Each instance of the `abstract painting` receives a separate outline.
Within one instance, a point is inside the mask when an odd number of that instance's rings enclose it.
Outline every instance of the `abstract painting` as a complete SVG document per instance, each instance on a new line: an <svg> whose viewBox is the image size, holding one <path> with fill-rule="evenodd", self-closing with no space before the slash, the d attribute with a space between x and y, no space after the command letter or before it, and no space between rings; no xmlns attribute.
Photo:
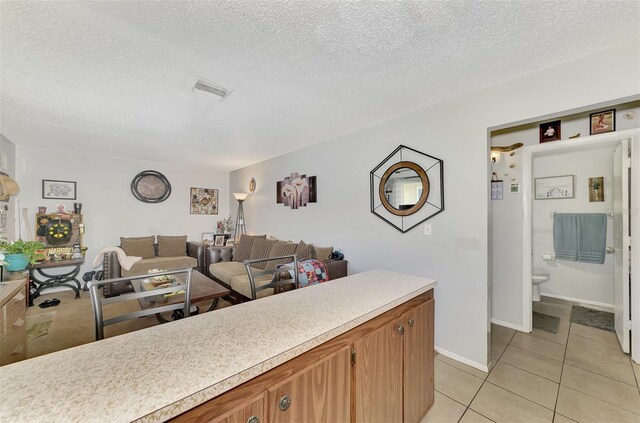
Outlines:
<svg viewBox="0 0 640 423"><path fill-rule="evenodd" d="M309 203L313 203L317 202L316 176L311 176L301 175L298 173L292 173L289 177L285 177L283 181L278 181L276 185L276 198L278 204L283 204L287 207L294 209L301 207L305 207Z"/></svg>

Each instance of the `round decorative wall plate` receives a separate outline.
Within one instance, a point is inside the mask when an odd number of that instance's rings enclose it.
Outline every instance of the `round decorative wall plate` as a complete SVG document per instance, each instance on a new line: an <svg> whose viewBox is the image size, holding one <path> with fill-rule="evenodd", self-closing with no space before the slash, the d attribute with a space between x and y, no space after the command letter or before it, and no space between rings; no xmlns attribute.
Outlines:
<svg viewBox="0 0 640 423"><path fill-rule="evenodd" d="M255 178L252 177L250 180L249 185L249 191L250 193L254 193L256 189L256 182Z"/></svg>
<svg viewBox="0 0 640 423"><path fill-rule="evenodd" d="M63 219L50 220L46 225L46 239L49 244L57 245L65 243L71 238L72 230L72 224L69 220Z"/></svg>
<svg viewBox="0 0 640 423"><path fill-rule="evenodd" d="M139 200L146 203L159 203L164 201L171 195L171 185L166 177L159 172L151 170L146 170L136 175L131 183L131 190L133 195Z"/></svg>

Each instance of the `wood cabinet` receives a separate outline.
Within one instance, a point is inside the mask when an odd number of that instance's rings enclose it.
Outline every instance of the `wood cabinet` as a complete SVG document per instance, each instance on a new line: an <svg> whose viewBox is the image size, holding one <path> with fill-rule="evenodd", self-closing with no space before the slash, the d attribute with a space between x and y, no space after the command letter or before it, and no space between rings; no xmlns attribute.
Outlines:
<svg viewBox="0 0 640 423"><path fill-rule="evenodd" d="M434 347L433 343L434 317L433 291L429 291L261 375L176 417L174 421L187 422L246 423L310 422L382 422L386 423L397 422L417 423L427 412L434 400ZM259 419L250 421L252 415Z"/></svg>
<svg viewBox="0 0 640 423"><path fill-rule="evenodd" d="M25 316L26 312L26 285L24 280L7 281L2 287L2 292L0 292L0 365L5 365L26 359L26 349L27 345Z"/></svg>
<svg viewBox="0 0 640 423"><path fill-rule="evenodd" d="M307 368L268 390L268 407L269 423L302 422L325 422L329 423L350 421L350 380L351 352L349 347L345 347L337 352L332 354L325 359Z"/></svg>

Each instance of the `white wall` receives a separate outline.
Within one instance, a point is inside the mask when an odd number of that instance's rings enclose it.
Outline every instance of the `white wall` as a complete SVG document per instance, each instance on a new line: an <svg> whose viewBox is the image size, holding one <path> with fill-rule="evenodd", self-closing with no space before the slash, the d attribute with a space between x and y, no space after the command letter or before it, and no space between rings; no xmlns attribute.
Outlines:
<svg viewBox="0 0 640 423"><path fill-rule="evenodd" d="M532 247L534 268L540 268L549 271L551 280L540 285L540 292L608 306L613 307L613 254L606 254L604 264L583 263L559 260L548 261L542 260L542 252L554 252L553 233L553 218L549 216L552 211L563 213L605 213L612 208L613 155L614 147L607 147L584 151L536 157L533 160L533 178L563 175L574 175L574 198L567 199L538 200L533 202L532 213L533 222ZM588 178L604 176L604 202L589 202ZM607 246L613 246L613 219L607 219Z"/></svg>
<svg viewBox="0 0 640 423"><path fill-rule="evenodd" d="M0 134L0 152L2 152L6 159L6 166L0 165L0 170L15 178L15 145L8 139L4 135ZM15 213L15 197L11 196L8 201L0 201L0 207L7 207L7 224L6 233L0 234L2 238L9 240L14 239Z"/></svg>
<svg viewBox="0 0 640 423"><path fill-rule="evenodd" d="M504 180L505 192L503 200L491 201L492 215L492 286L491 295L492 307L491 318L495 322L515 327L522 327L522 308L521 304L522 292L522 194L512 194L507 191L511 182L522 184L522 150L518 149L512 157L509 153L500 154L500 161L490 167ZM491 142L492 146L506 146L519 142L526 146L539 144L539 121L492 132ZM616 124L617 131L640 127L640 101L634 101L597 109L590 112L615 108L617 117ZM561 120L561 134L564 139L579 133L584 137L589 135L589 111L544 120ZM628 112L634 112L635 118L626 120L623 116Z"/></svg>
<svg viewBox="0 0 640 423"><path fill-rule="evenodd" d="M490 127L640 93L638 39L628 43L431 107L387 121L378 125L236 171L231 173L231 191L245 191L252 175L257 179L258 189L244 204L249 232L267 232L282 238L305 241L342 248L353 273L375 268L385 268L439 279L436 291L436 344L441 351L448 351L478 366L487 365L488 278L489 250L488 220L489 170L487 136ZM445 211L431 220L433 236L423 236L421 226L403 235L372 214L369 209L369 172L399 144L405 144L444 160L445 180ZM296 210L288 209L275 203L275 183L293 171L318 176L318 203ZM592 84L592 80L601 80L604 62L608 76L606 84Z"/></svg>
<svg viewBox="0 0 640 423"><path fill-rule="evenodd" d="M214 232L216 221L229 216L229 173L193 167L188 163L170 164L82 154L66 150L36 148L19 145L19 140L15 140L17 145L16 160L16 178L22 188L19 195L20 207L28 209L29 225L34 231L34 216L38 206L46 206L49 211L54 211L57 204L64 204L67 210L72 210L74 201L42 200L42 179L77 181L77 202L81 202L86 231L84 241L88 249L82 272L91 270L91 264L97 252L104 247L118 245L120 236L169 235L187 235L189 240L200 240L202 232ZM142 170L155 170L164 174L172 185L172 195L164 202L157 204L143 203L133 197L130 188L131 180ZM219 215L190 215L189 187L214 188L219 190ZM23 239L28 238L24 222L21 230Z"/></svg>

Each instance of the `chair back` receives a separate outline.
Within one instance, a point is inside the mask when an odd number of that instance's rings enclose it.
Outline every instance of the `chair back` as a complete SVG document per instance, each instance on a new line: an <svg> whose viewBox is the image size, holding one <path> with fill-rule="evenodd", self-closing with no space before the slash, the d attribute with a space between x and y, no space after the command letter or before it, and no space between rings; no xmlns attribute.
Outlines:
<svg viewBox="0 0 640 423"><path fill-rule="evenodd" d="M292 284L297 288L298 282L297 262L298 264L297 254L283 256L271 257L262 259L244 260L243 263L249 278L252 300L257 299L257 292L265 289L274 288L274 293L278 293L278 288L287 285ZM278 260L287 261L293 264L293 269L297 269L294 273L293 280L277 279L276 274L284 270L280 268L259 271L255 271L251 264L266 262L273 260ZM272 277L271 282L260 286L256 286L256 278L266 275L271 275Z"/></svg>
<svg viewBox="0 0 640 423"><path fill-rule="evenodd" d="M183 269L103 280L93 280L88 283L95 319L95 334L96 340L104 339L104 327L115 323L174 310L183 310L184 317L189 317L190 311L190 303L192 268ZM116 316L105 320L103 306L131 300L139 300L142 310ZM130 282L134 288L134 292L121 294L115 297L105 298L99 289L108 285L123 282ZM153 289L145 290L145 280L168 275L173 281L170 286L163 286ZM151 301L146 299L153 297L164 299L184 292L184 301L170 304L154 306L148 306ZM181 274L185 276L176 278L171 276Z"/></svg>

